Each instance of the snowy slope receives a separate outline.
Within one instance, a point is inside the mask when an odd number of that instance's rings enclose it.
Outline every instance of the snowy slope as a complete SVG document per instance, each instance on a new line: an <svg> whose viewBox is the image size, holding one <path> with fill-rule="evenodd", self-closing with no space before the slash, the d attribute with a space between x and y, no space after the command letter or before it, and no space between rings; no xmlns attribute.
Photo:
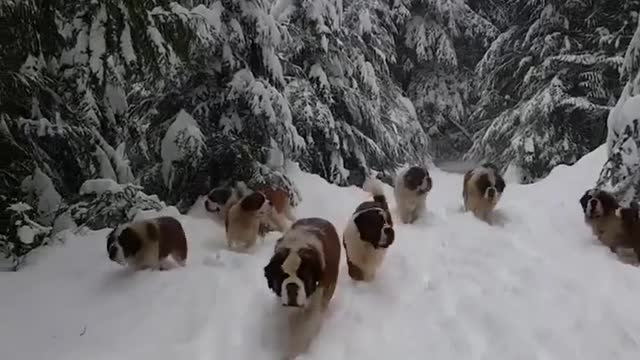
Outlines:
<svg viewBox="0 0 640 360"><path fill-rule="evenodd" d="M634 311L640 299L640 269L618 262L608 250L597 244L582 221L578 200L584 190L593 184L606 157L604 146L571 167L558 167L542 182L529 186L509 185L500 207L502 226L490 227L460 212L462 176L434 170L434 191L428 199L428 217L416 225L397 225L397 242L392 247L378 279L370 285L354 284L347 276L343 259L338 289L326 323L307 358L327 360L396 359L633 359L640 353L640 319ZM276 234L272 234L252 255L237 254L224 250L222 229L196 215L181 218L191 242L189 266L172 271L128 273L107 259L105 241L106 230L69 238L66 245L39 255L19 273L0 273L1 305L0 348L5 360L76 360L277 359L275 315L279 309L263 278L262 269L271 253ZM316 176L296 171L293 176L303 195L298 216L323 216L333 221L340 231L356 205L367 196L357 188L336 188Z"/></svg>

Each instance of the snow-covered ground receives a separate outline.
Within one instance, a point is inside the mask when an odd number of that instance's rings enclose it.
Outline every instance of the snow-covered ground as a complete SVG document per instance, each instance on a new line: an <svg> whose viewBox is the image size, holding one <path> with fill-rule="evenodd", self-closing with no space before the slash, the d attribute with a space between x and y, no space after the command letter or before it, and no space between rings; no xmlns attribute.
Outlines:
<svg viewBox="0 0 640 360"><path fill-rule="evenodd" d="M605 247L599 246L583 223L578 198L595 180L607 154L602 147L572 167L560 166L546 179L532 186L509 185L500 206L501 225L489 226L460 211L462 175L433 170L434 189L428 200L428 215L417 224L396 226L397 241L392 247L378 279L372 284L355 284L348 278L343 257L339 284L328 317L307 358L327 360L388 359L592 359L597 360L636 359L640 353L640 269L618 261ZM107 259L104 230L68 239L66 245L40 252L19 273L0 273L0 355L5 360L76 360L277 359L275 317L279 308L262 275L277 234L273 234L249 256L224 250L222 228L196 215L181 217L191 244L188 267L171 271L129 273ZM313 175L297 172L292 176L301 189L303 201L297 211L298 216L319 216L329 218L340 231L354 209L368 195L356 188L338 188Z"/></svg>

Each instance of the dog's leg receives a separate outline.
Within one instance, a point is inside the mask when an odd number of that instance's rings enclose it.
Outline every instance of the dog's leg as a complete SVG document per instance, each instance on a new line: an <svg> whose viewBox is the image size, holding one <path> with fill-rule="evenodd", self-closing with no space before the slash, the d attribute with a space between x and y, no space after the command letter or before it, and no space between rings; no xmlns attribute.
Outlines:
<svg viewBox="0 0 640 360"><path fill-rule="evenodd" d="M418 220L420 218L424 215L426 208L426 199L422 199L420 200L419 200L414 211L414 221Z"/></svg>

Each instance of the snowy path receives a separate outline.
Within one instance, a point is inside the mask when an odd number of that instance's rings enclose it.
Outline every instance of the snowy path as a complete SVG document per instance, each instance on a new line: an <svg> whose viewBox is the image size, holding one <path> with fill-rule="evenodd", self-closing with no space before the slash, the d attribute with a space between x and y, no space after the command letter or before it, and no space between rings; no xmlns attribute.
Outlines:
<svg viewBox="0 0 640 360"><path fill-rule="evenodd" d="M605 156L602 147L575 166L557 168L545 181L529 186L509 185L500 206L504 220L501 226L490 227L461 212L461 175L434 171L434 190L428 200L429 215L416 225L397 225L397 241L391 249L378 279L372 284L354 284L347 276L343 258L339 285L328 319L307 358L320 360L361 359L582 359L635 359L640 353L640 315L634 312L640 302L640 269L618 262L607 249L597 244L582 221L578 198L594 181ZM19 273L0 273L0 345L3 360L76 360L277 359L274 335L276 303L265 282L261 271L271 253L275 233L250 256L224 251L222 230L206 219L183 217L191 245L189 267L175 271L128 274L106 259L105 230L69 240L66 246L53 250ZM293 176L305 197L297 216L322 216L332 220L340 232L352 211L367 195L356 188L335 188L316 176L301 173Z"/></svg>

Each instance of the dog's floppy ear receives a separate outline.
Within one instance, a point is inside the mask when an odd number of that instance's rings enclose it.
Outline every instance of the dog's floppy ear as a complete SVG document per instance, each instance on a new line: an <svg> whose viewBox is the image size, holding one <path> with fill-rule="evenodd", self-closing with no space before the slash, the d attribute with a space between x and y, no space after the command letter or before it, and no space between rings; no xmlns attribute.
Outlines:
<svg viewBox="0 0 640 360"><path fill-rule="evenodd" d="M354 222L360 234L361 239L374 245L378 244L380 240L380 232L384 225L384 214L382 210L377 208L371 208L360 212L354 218Z"/></svg>
<svg viewBox="0 0 640 360"><path fill-rule="evenodd" d="M240 206L245 211L256 211L261 208L264 203L266 199L265 195L260 192L254 192L249 195L244 197L241 201Z"/></svg>
<svg viewBox="0 0 640 360"><path fill-rule="evenodd" d="M129 227L124 228L118 237L118 241L126 258L137 253L142 247L142 242L138 233Z"/></svg>
<svg viewBox="0 0 640 360"><path fill-rule="evenodd" d="M284 272L282 269L282 264L286 258L289 252L289 249L284 249L275 253L272 257L267 265L263 269L265 279L266 278L269 288L279 295L281 290L281 282L285 276Z"/></svg>
<svg viewBox="0 0 640 360"><path fill-rule="evenodd" d="M584 194L580 199L579 201L583 209L583 211L586 211L587 206L589 198L591 197L590 194L590 190L586 190Z"/></svg>
<svg viewBox="0 0 640 360"><path fill-rule="evenodd" d="M320 258L317 252L309 248L302 248L298 250L298 254L302 260L304 270L308 272L314 282L319 282L321 279L323 270Z"/></svg>
<svg viewBox="0 0 640 360"><path fill-rule="evenodd" d="M603 210L605 214L611 214L611 212L615 211L619 206L618 202L617 201L612 195L607 192L603 191L599 193L598 198L600 201L602 205Z"/></svg>

